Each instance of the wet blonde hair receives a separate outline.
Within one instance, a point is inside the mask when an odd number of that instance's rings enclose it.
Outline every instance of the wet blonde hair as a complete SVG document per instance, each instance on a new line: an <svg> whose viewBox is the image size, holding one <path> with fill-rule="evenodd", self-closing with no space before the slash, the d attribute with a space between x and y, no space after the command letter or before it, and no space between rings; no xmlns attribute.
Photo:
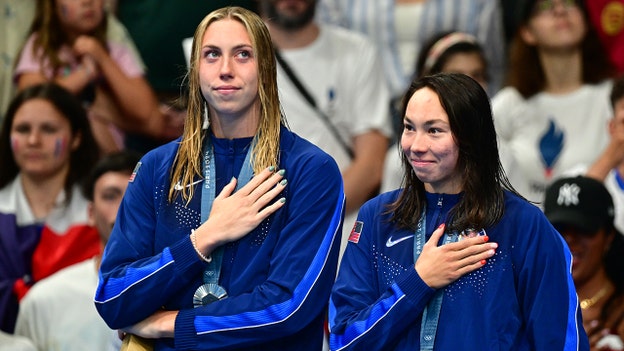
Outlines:
<svg viewBox="0 0 624 351"><path fill-rule="evenodd" d="M194 35L188 76L189 82L189 96L186 119L183 134L171 173L171 182L169 192L169 201L173 201L178 192L175 188L175 180L180 180L182 198L189 202L193 195L194 189L190 185L196 176L203 177L201 171L202 149L202 143L207 132L203 130L203 113L210 114L201 91L199 73L199 61L201 57L202 41L204 34L210 25L215 22L228 19L240 22L245 28L249 36L258 68L258 96L260 103L260 114L259 125L254 137L252 153L253 170L255 174L270 166L277 166L279 161L279 135L281 125L285 123L281 111L277 86L276 60L269 31L260 17L253 12L240 7L225 7L212 12L205 17L198 26ZM210 115L208 119L210 124Z"/></svg>

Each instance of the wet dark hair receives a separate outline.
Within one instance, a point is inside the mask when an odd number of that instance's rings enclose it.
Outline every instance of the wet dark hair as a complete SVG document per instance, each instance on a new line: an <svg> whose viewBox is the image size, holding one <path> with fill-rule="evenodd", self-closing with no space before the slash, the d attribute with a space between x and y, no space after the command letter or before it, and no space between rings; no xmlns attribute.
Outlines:
<svg viewBox="0 0 624 351"><path fill-rule="evenodd" d="M439 73L434 75L422 77L412 82L402 101L401 115L405 116L408 103L416 91L426 88L430 89L438 95L441 104L448 116L451 131L459 149L457 168L464 177L462 186L464 194L459 202L450 212L449 230L457 230L469 227L478 228L485 228L498 222L504 214L504 188L519 196L508 181L500 162L496 135L488 96L479 83L466 75L455 73ZM400 227L411 229L415 228L420 214L424 208L426 200L424 183L415 175L406 156L401 152L402 165L404 170L402 190L397 201L389 205L388 212L392 213L391 220Z"/></svg>
<svg viewBox="0 0 624 351"><path fill-rule="evenodd" d="M69 121L73 136L80 135L80 145L75 150L71 151L69 171L64 186L67 201L71 200L72 188L74 184L80 184L99 158L99 150L92 134L86 111L78 99L67 90L53 83L45 83L26 88L16 95L11 102L5 115L0 136L0 166L2 170L0 174L0 188L4 187L12 181L20 171L13 154L10 139L11 130L16 113L21 106L30 100L42 99L52 104L56 110Z"/></svg>
<svg viewBox="0 0 624 351"><path fill-rule="evenodd" d="M93 201L94 197L94 190L95 184L100 177L106 173L111 172L121 172L130 175L141 158L141 154L137 152L129 150L125 150L107 155L103 157L98 161L89 174L84 183L82 189L83 194L89 201Z"/></svg>

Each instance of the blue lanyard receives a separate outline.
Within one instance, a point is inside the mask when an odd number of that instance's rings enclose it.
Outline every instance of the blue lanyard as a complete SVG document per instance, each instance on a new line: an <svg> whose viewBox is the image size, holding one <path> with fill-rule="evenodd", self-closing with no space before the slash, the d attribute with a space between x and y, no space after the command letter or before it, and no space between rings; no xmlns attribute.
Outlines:
<svg viewBox="0 0 624 351"><path fill-rule="evenodd" d="M201 208L201 223L203 223L208 219L216 194L216 172L214 152L212 144L210 139L210 135L207 135L203 150L204 158L202 164L204 172L204 186L202 187ZM211 253L212 260L208 264L203 275L203 280L205 284L218 284L221 270L224 249L221 245ZM253 171L251 161L251 153L254 143L252 142L248 149L247 153L238 177L237 181L236 192L247 183L253 176Z"/></svg>
<svg viewBox="0 0 624 351"><path fill-rule="evenodd" d="M433 350L441 308L444 291L444 289L439 289L434 295L425 308L423 314L421 322L420 343L420 350ZM425 233L426 229L426 208L420 216L415 235L413 255L415 263L422 251L424 244L426 241ZM450 234L444 234L444 239L443 244L446 244L457 241L458 238L457 231Z"/></svg>

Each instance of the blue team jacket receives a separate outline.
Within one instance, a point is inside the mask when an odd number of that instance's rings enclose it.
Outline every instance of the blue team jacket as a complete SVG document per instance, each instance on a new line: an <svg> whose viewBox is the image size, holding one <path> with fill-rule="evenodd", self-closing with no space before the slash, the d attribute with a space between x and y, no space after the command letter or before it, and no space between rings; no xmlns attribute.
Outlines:
<svg viewBox="0 0 624 351"><path fill-rule="evenodd" d="M253 231L238 241L225 246L220 282L230 297L199 308L192 308L193 293L201 284L205 263L199 259L189 238L189 232L200 225L201 182L196 185L196 194L188 205L179 199L171 204L167 202L171 164L177 149L177 140L147 153L133 176L121 205L116 223L102 261L99 284L95 298L96 308L111 328L122 328L141 321L160 308L180 311L176 321L174 339L157 339L155 350L277 350L321 350L326 309L332 284L335 278L345 198L339 169L332 158L307 141L282 127L280 142L280 168L285 169L288 183L282 195L287 199L285 205ZM226 140L213 138L218 190L238 174L251 139Z"/></svg>
<svg viewBox="0 0 624 351"><path fill-rule="evenodd" d="M487 260L486 265L445 287L433 350L544 350L589 350L588 341L583 329L578 300L571 275L571 255L564 240L549 223L539 208L507 192L505 198L505 213L501 221L490 228L484 228L491 241L499 244L495 256ZM360 235L348 243L330 301L330 349L335 350L419 350L422 312L436 291L424 283L414 268L414 231L398 230L390 220L386 205L394 201L399 194L398 190L373 198L361 208L358 218ZM446 217L461 195L427 194L427 238Z"/></svg>

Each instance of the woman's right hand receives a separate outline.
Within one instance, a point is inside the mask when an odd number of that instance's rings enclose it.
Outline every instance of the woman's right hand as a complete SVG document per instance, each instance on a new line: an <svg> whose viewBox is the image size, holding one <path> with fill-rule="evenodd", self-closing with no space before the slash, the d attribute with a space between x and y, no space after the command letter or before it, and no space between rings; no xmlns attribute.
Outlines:
<svg viewBox="0 0 624 351"><path fill-rule="evenodd" d="M423 281L431 288L438 289L448 285L462 276L480 268L485 265L487 259L493 256L498 245L495 243L488 243L488 236L478 236L439 246L437 244L444 233L445 225L441 224L433 233L429 240L423 245L423 249L418 259L415 264L415 269Z"/></svg>
<svg viewBox="0 0 624 351"><path fill-rule="evenodd" d="M245 186L235 192L237 180L234 178L225 186L221 192L214 200L208 220L195 230L196 242L199 250L208 255L217 247L229 242L237 240L249 233L265 219L284 205L285 198L280 198L271 203L285 188L287 181L284 177L284 169L274 173L272 166L253 177Z"/></svg>

